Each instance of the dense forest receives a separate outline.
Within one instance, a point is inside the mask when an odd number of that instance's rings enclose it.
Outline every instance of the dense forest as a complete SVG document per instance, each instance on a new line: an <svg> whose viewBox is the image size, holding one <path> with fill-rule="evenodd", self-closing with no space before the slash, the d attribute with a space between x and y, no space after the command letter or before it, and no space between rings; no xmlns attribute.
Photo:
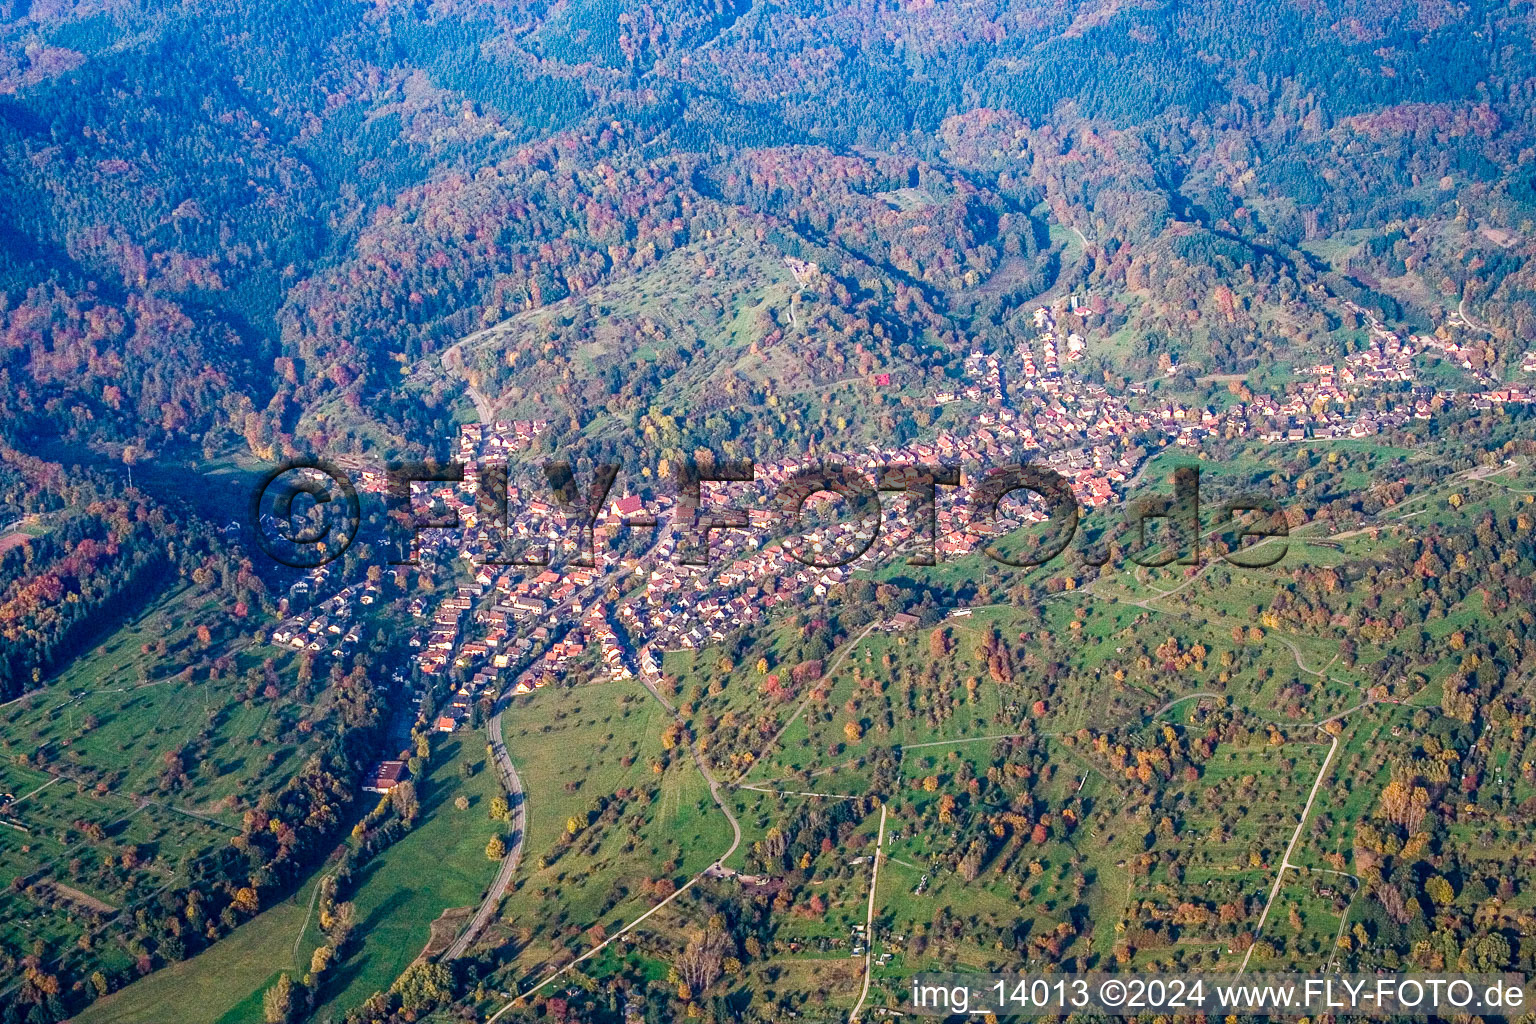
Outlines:
<svg viewBox="0 0 1536 1024"><path fill-rule="evenodd" d="M7 245L0 257L0 421L12 442L60 436L146 448L249 449L263 457L327 445L402 444L434 421L399 372L480 327L650 274L671 251L746 230L770 252L819 262L818 305L799 341L810 383L840 372L816 360L866 348L883 369L925 364L977 334L1003 344L1019 329L1013 311L1064 278L1103 294L1142 343L1122 357L1133 372L1165 353L1215 369L1241 368L1330 328L1314 297L1330 288L1412 322L1461 303L1499 339L1526 337L1536 316L1527 251L1535 199L1528 18L1506 5L1385 4L1135 7L1089 4L888 7L668 3L628 12L617 5L367 5L314 0L256 8L230 2L21 8L0 30L0 138ZM570 343L518 337L486 374L563 387L560 416L589 420L611 374L625 375L643 412L666 386L621 358L574 385L560 358ZM1372 240L1333 272L1318 264L1307 243L1356 230ZM1410 271L1429 286L1404 302L1375 288ZM753 324L749 340L771 345L788 322ZM722 384L720 368L695 372L696 383ZM1053 225L1083 244L1067 253Z"/></svg>

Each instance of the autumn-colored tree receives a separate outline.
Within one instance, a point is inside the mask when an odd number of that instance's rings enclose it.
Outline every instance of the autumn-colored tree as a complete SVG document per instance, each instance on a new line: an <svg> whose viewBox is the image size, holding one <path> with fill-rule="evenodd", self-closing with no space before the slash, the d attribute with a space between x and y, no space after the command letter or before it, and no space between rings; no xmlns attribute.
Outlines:
<svg viewBox="0 0 1536 1024"><path fill-rule="evenodd" d="M420 810L420 805L415 786L411 781L404 781L397 784L390 792L389 797L391 805L397 815L408 824L413 823Z"/></svg>
<svg viewBox="0 0 1536 1024"><path fill-rule="evenodd" d="M452 973L446 965L430 960L418 960L408 967L391 987L391 991L399 996L401 1009L414 1018L422 1012L445 1002L453 997L453 982Z"/></svg>
<svg viewBox="0 0 1536 1024"><path fill-rule="evenodd" d="M266 1024L286 1024L291 1019L294 1008L293 986L288 973L282 973L274 984L266 990L263 996L263 1007Z"/></svg>
<svg viewBox="0 0 1536 1024"><path fill-rule="evenodd" d="M246 914L256 914L260 908L260 901L257 891L250 887L241 887L236 892L231 904L236 910Z"/></svg>

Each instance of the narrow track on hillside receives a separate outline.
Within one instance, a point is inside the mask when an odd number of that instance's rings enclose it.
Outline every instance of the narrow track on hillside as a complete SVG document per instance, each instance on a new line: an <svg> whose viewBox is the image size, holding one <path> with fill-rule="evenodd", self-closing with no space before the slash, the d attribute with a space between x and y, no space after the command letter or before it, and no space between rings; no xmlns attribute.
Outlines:
<svg viewBox="0 0 1536 1024"><path fill-rule="evenodd" d="M872 872L869 893L864 937L865 949L864 979L860 996L850 1016L850 1024L856 1024L868 995L871 984L874 947L873 923L880 862L882 854L887 814L887 807L882 803L877 843L872 860Z"/></svg>

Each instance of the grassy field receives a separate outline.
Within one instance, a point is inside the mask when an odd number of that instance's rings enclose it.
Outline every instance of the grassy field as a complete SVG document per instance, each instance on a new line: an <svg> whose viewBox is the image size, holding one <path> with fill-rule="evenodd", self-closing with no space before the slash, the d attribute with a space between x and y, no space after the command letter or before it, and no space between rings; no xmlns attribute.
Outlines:
<svg viewBox="0 0 1536 1024"><path fill-rule="evenodd" d="M278 679L293 678L292 654L241 646L231 639L227 615L193 588L172 589L108 632L41 688L0 709L0 791L16 797L0 821L0 881L25 876L29 885L0 891L0 946L27 949L39 940L68 949L86 926L77 909L131 910L144 893L174 882L184 862L226 842L257 793L281 785L300 766L306 745L295 725L310 710L292 698L246 700L245 671L260 670L269 654ZM103 965L124 969L130 957L109 943L95 953ZM228 667L216 674L206 666L215 654L227 655ZM198 625L214 623L207 644L197 637ZM60 903L49 892L74 893Z"/></svg>
<svg viewBox="0 0 1536 1024"><path fill-rule="evenodd" d="M217 1024L221 1021L261 1020L260 993L283 970L299 973L304 968L315 943L302 941L316 879L288 899L263 912L199 955L157 972L97 1002L75 1018L78 1024ZM256 1015L233 1013L240 1006L253 1004Z"/></svg>
<svg viewBox="0 0 1536 1024"><path fill-rule="evenodd" d="M422 790L422 822L412 832L366 865L353 896L358 916L358 948L326 978L316 1019L334 1016L390 985L426 945L431 923L446 909L475 904L494 873L494 864L485 858L484 845L499 829L487 816L490 799L501 790L475 735L467 734L444 743L434 755L436 764ZM258 916L201 955L156 973L94 1005L78 1019L86 1024L262 1024L261 994L285 971L298 978L308 969L310 956L323 939L309 907L322 869L300 892ZM477 767L472 779L463 780L460 767L467 761ZM453 801L461 793L470 799L470 807L460 812Z"/></svg>
<svg viewBox="0 0 1536 1024"><path fill-rule="evenodd" d="M822 343L831 330L827 301L812 287L801 289L784 260L782 250L741 230L728 230L689 243L569 298L517 313L463 340L464 373L486 396L499 418L568 420L570 403L528 366L530 353L567 359L584 380L595 384L632 361L644 371L654 364L667 365L679 351L690 354L681 372L667 372L658 383L644 427L654 452L726 434L767 439L797 423L813 420L827 433L872 440L884 435L864 372L851 365L837 381L816 380L808 371L797 346ZM591 405L599 414L585 419L580 433L590 440L619 441L633 436L634 423L606 398ZM437 401L451 388L462 392L462 384L433 357L409 368L408 385ZM339 403L330 403L316 421L369 436L371 428ZM691 415L703 399L723 394L736 396L735 403L704 418ZM838 259L809 245L799 254L810 260ZM874 368L874 372L903 368L900 361ZM766 335L793 344L761 344Z"/></svg>
<svg viewBox="0 0 1536 1024"><path fill-rule="evenodd" d="M132 913L136 896L175 882L184 859L226 843L257 794L282 785L304 760L303 718L327 714L324 688L307 704L290 694L298 656L279 648L240 645L216 632L206 644L197 637L197 624L216 619L218 612L192 589L173 590L115 629L46 686L0 712L0 792L15 794L0 832L0 877L27 876L35 885L0 893L0 937L10 949L28 948L37 942L68 949L84 926L69 901ZM427 943L431 923L446 909L474 905L495 872L484 845L499 827L486 812L499 784L486 762L482 737L464 736L440 745L431 776L421 785L423 816L418 828L364 868L352 895L359 919L358 946L329 976L321 997L334 1015L389 985ZM321 937L313 921L304 929L314 878L300 893L267 911L197 957L136 982L89 1012L103 1021L169 1021L190 1024L261 1024L261 993L283 970L302 976ZM131 958L108 942L97 946L96 959L120 977L129 974ZM250 698L250 678L275 672L285 696ZM201 664L220 652L228 659L223 671L180 670L177 663ZM185 777L167 783L171 755L181 758ZM462 813L452 804L461 791L472 805ZM136 855L132 870L118 863L127 849ZM466 760L479 768L467 781L460 774ZM79 832L98 827L102 836L83 842Z"/></svg>
<svg viewBox="0 0 1536 1024"><path fill-rule="evenodd" d="M505 827L489 818L490 800L502 791L493 767L488 761L481 734L465 732L440 743L433 753L433 768L418 789L422 810L418 826L364 866L352 897L356 908L358 948L326 976L315 1018L340 1017L343 1012L389 986L422 951L430 938L430 924L446 910L478 904L497 867L484 855L487 842ZM454 804L460 794L468 797L470 806L461 812ZM464 763L472 765L475 773L466 781L461 774Z"/></svg>
<svg viewBox="0 0 1536 1024"><path fill-rule="evenodd" d="M1336 622L1268 616L1277 594L1301 592L1307 577L1382 558L1423 528L1465 525L1490 505L1509 515L1523 499L1508 485L1531 481L1513 472L1502 483L1453 480L1417 492L1376 529L1330 538L1324 520L1295 532L1285 564L1269 569L1129 569L1024 603L985 603L933 627L894 632L841 625L842 645L810 656L811 615L772 622L727 663L718 649L668 654L662 684L723 781L750 780L778 793L726 788L744 838L728 866L757 873L771 828L824 814L834 795L879 793L889 810L887 858L876 897L876 1006L896 997L911 970L1001 968L1066 959L1080 968L1221 969L1236 966L1235 937L1255 925L1330 743L1309 723L1351 708L1263 935L1255 966L1319 967L1354 908L1354 882L1336 869L1353 855L1350 823L1370 820L1391 766L1419 755L1410 721L1439 712L1437 683L1462 660L1449 641L1484 615L1478 598L1447 605L1422 624L1436 651L1414 666L1433 678L1408 704L1359 707L1369 687L1388 675L1389 634L1352 634L1352 655L1342 652ZM493 987L525 987L654 906L658 879L680 886L726 849L731 835L668 712L637 682L605 682L572 688L550 687L515 701L505 714L505 740L529 794L527 847L519 877L487 939L511 954ZM463 735L444 748L428 787L424 825L371 864L356 895L363 946L330 977L318 1019L336 1016L390 983L426 943L428 925L443 908L473 904L493 868L483 858L486 790L467 813L450 808L462 758L483 759L480 736ZM754 994L853 1002L863 962L850 955L868 894L868 856L878 815L867 815L834 843L773 867L786 897L738 983ZM588 967L659 979L709 907L745 898L753 883L724 879L700 883ZM1492 820L1457 827L1492 857L1513 856L1518 832L1497 817L1534 790L1520 769L1533 742L1516 728L1491 730L1473 756L1490 781L1467 799ZM1411 452L1342 444L1298 451L1353 487ZM32 794L38 811L71 796L44 773L17 765L0 772L0 789ZM224 994L216 1024L258 1024L260 990L276 970ZM828 673L780 698L768 683L814 655ZM1234 459L1212 470L1220 485L1244 486L1268 472L1258 461ZM1172 751L1172 768L1138 776L1137 754ZM963 876L956 865L978 839L986 842L980 868ZM999 642L1012 652L1006 670L988 662ZM470 786L494 779L485 767Z"/></svg>
<svg viewBox="0 0 1536 1024"><path fill-rule="evenodd" d="M529 797L527 812L528 839L518 880L505 905L499 929L517 951L510 969L511 978L525 979L541 974L569 945L583 946L589 928L599 924L610 934L652 904L645 891L649 882L666 878L678 886L726 851L732 841L729 825L711 799L704 780L682 747L667 751L661 734L672 720L652 697L636 682L604 682L561 693L551 687L519 700L504 713L503 736Z"/></svg>
<svg viewBox="0 0 1536 1024"><path fill-rule="evenodd" d="M895 752L905 783L895 792L888 862L876 897L881 936L876 981L893 995L912 969L1018 964L1029 953L994 948L989 937L1021 920L1036 935L1065 920L1093 923L1067 950L1104 965L1117 950L1115 922L1129 916L1138 938L1127 963L1144 968L1233 966L1232 926L1189 925L1166 932L1160 924L1178 903L1245 905L1237 925L1254 926L1328 745L1307 723L1359 705L1368 687L1383 677L1387 645L1357 635L1352 657L1343 658L1337 638L1287 624L1258 625L1259 614L1301 575L1379 557L1402 537L1363 532L1326 543L1326 531L1310 526L1293 535L1287 560L1273 569L1127 570L1105 576L1083 592L1061 592L1031 608L994 605L943 622L954 661L934 691L928 630L875 634L829 654L830 671L801 711L804 689L782 704L762 696L761 656L775 674L791 668L797 647L787 630L766 633L732 666L710 650L670 655L665 666L698 719L752 722L738 733L750 760L728 741L710 747L717 764L727 771L757 762L750 776L757 785L843 794L868 793L883 752ZM1166 823L1124 814L1128 793L1090 752L1052 743L1058 773L1028 786L1035 813L1080 801L1087 818L1069 841L994 846L978 878L966 883L953 872L956 838L975 829L961 814L952 828L934 828L930 796L909 795L919 775L939 777L941 795L962 763L979 777L994 754L990 737L1019 730L1050 736L1107 728L1140 749L1165 741L1160 727L1138 726L1149 712L1171 703L1157 718L1197 735L1211 712L1233 706L1251 731L1246 739L1220 742L1191 777L1164 782ZM1429 690L1410 707L1382 706L1352 715L1294 858L1317 875L1289 879L1264 931L1274 939L1277 963L1314 967L1327 958L1353 891L1349 877L1324 874L1332 857L1350 854L1349 822L1366 818L1386 776L1382 749L1403 749L1395 738L1418 704L1439 699ZM1366 484L1371 474L1414 453L1341 442L1300 453L1327 463L1338 486ZM750 844L800 798L738 790L734 800ZM1523 738L1493 741L1486 763L1503 789L1494 810L1523 795L1527 786L1512 768L1526 756ZM1001 686L987 676L982 643L996 633L1015 646L1015 682ZM1042 692L1040 670L1053 662L1071 664L1070 682L1021 719L1017 707ZM1453 482L1408 502L1444 521L1456 514L1447 495L1474 492L1474 484ZM1444 638L1474 625L1477 609L1458 607L1425 625L1430 636ZM1213 466L1213 478L1242 487L1268 471L1261 461ZM797 935L806 927L788 919L775 936ZM1431 667L1431 675L1450 670L1458 659L1450 655ZM775 746L763 738L790 723ZM1272 734L1269 722L1298 724ZM827 924L842 923L834 901ZM1459 513L1475 521L1481 506ZM965 578L954 566L934 570Z"/></svg>
<svg viewBox="0 0 1536 1024"><path fill-rule="evenodd" d="M0 755L25 755L53 771L105 783L109 791L132 797L152 795L167 754L202 747L210 756L195 758L186 791L175 800L179 806L232 823L238 818L224 800L251 791L253 780L280 781L297 768L295 746L284 742L302 709L270 701L244 702L241 674L271 656L276 673L292 678L293 653L271 648L232 649L232 670L215 679L175 670L178 654L193 658L202 650L195 635L197 626L218 621L223 612L188 589L173 591L109 634L94 648L72 662L50 684L0 712Z"/></svg>

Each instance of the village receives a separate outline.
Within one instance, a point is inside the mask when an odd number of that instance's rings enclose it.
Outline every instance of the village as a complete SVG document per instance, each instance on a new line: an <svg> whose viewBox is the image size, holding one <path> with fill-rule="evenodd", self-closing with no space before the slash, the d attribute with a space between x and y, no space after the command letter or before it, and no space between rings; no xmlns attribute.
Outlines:
<svg viewBox="0 0 1536 1024"><path fill-rule="evenodd" d="M748 527L712 529L708 566L681 564L671 521L678 509L672 495L610 497L595 523L592 564L580 564L580 517L531 485L509 481L507 529L514 544L542 557L543 566L495 564L476 500L478 466L513 460L549 428L544 420L463 424L454 451L466 468L462 486L417 486L412 500L430 501L459 520L459 530L423 530L419 557L443 563L461 561L463 582L434 605L417 596L408 611L423 624L409 639L420 679L454 678L454 690L428 726L450 733L474 721L475 708L504 694L522 695L571 677L660 680L665 653L715 644L787 601L832 594L858 572L876 568L923 544L941 561L967 555L997 534L1046 517L1040 507L1022 504L997 523L979 521L960 487L936 488L930 538L928 510L905 495L882 502L879 524L839 524L804 534L798 559L775 529L784 525L774 497L795 473L814 464L804 457L757 464L752 482L717 484L705 504L745 509ZM940 430L929 440L843 452L831 459L873 478L893 466L960 466L971 481L992 467L1022 463L1044 464L1066 478L1082 510L1098 509L1120 498L1149 458L1163 448L1198 450L1204 438L1252 438L1265 443L1368 437L1430 415L1460 399L1478 408L1533 400L1529 385L1503 384L1464 394L1418 384L1413 359L1418 352L1461 363L1454 344L1415 335L1406 340L1356 305L1347 306L1368 325L1369 343L1340 362L1305 366L1283 396L1254 395L1219 408L1148 398L1152 381L1131 384L1124 397L1062 369L1084 358L1087 344L1080 335L1057 336L1057 309L1035 310L1036 342L1011 354L1022 373L1011 387L1004 374L1004 354L974 351L965 358L962 387L932 394L935 407L962 400L976 405L964 431ZM353 607L375 601L377 586L348 586L278 626L271 642L339 657L359 642ZM394 762L384 762L369 783L384 792L400 778ZM295 589L322 593L327 570L319 569ZM363 488L383 492L383 474L367 472ZM843 548L857 558L820 557Z"/></svg>

